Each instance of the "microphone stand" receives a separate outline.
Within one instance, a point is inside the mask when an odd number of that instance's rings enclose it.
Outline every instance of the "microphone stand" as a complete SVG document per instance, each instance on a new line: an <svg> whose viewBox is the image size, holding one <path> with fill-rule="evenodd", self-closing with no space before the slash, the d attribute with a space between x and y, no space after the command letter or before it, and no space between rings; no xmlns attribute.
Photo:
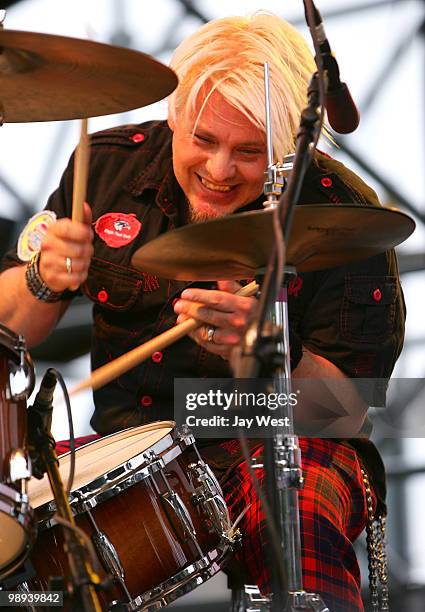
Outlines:
<svg viewBox="0 0 425 612"><path fill-rule="evenodd" d="M284 572L280 572L277 563L270 563L271 602L271 612L312 610L319 612L330 612L318 594L304 592L302 583L301 546L299 522L298 491L302 486L302 476L299 444L293 428L292 409L288 403L286 407L290 428L275 428L273 438L264 438L264 462L267 498L272 510L276 530L280 537L281 560L284 566ZM289 355L288 317L285 285L282 291L280 305L276 318L281 319L282 330L273 329L265 333L267 316L274 305L281 285L283 269L277 270L277 247L275 243L268 263L261 293L258 318L247 332L239 361L235 364L234 373L235 378L257 378L266 371L268 376L275 377L279 368L281 375L278 384L285 393L291 393L291 377ZM308 106L302 111L292 171L289 176L286 187L274 212L278 217L284 238L284 244L287 244L295 205L300 193L305 174L312 157L311 145L319 128L319 80L316 72L310 82L308 90ZM268 128L269 171L269 194L272 190L271 185L278 183L271 161L271 134ZM283 332L283 364L278 364L276 357L279 341L278 334ZM268 70L265 66L266 94L266 110L268 114ZM269 196L269 204L273 205L273 198Z"/></svg>
<svg viewBox="0 0 425 612"><path fill-rule="evenodd" d="M58 466L59 463L55 449L55 442L50 429L53 408L51 402L40 402L41 405L37 405L37 398L43 394L42 387L49 370L42 382L40 390L33 404L28 410L28 434L31 456L34 467L33 472L38 479L42 478L43 474L47 473L52 491L55 499L58 516L65 520L70 525L64 527L65 550L67 554L71 576L70 609L88 612L101 612L101 606L96 591L96 587L101 585L101 580L92 567L82 540L75 531L76 525L64 487ZM54 387L50 389L52 396Z"/></svg>

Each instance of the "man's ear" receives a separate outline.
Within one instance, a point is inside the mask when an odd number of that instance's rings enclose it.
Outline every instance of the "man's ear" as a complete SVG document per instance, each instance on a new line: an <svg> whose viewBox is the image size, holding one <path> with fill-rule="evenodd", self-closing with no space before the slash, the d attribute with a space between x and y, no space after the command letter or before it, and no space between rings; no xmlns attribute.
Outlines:
<svg viewBox="0 0 425 612"><path fill-rule="evenodd" d="M167 118L167 122L169 127L173 132L175 127L175 122L173 118L172 118L170 114L169 114Z"/></svg>

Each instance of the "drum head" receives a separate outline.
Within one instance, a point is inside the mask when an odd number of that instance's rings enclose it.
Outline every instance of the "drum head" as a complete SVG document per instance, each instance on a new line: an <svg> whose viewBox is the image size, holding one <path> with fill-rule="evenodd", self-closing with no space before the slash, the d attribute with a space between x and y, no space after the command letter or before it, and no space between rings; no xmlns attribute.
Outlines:
<svg viewBox="0 0 425 612"><path fill-rule="evenodd" d="M154 423L122 431L91 442L81 447L76 450L75 473L72 491L76 492L81 488L95 481L100 477L142 453L153 447L156 454L161 453L171 446L172 442L169 435L176 425L174 421L159 421ZM47 475L41 480L31 479L28 485L28 493L31 506L35 509L53 501L54 497L50 487ZM70 453L66 453L59 458L59 469L65 487L66 488L70 465Z"/></svg>

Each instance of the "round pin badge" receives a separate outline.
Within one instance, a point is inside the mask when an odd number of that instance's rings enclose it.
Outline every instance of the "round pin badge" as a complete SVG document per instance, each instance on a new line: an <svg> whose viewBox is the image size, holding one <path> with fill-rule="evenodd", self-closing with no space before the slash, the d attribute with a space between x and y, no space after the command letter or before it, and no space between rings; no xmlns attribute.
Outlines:
<svg viewBox="0 0 425 612"><path fill-rule="evenodd" d="M57 218L55 212L47 210L34 214L29 220L19 236L17 248L17 254L20 260L24 262L30 261L35 253L40 250L42 240L46 234L49 226L55 222Z"/></svg>

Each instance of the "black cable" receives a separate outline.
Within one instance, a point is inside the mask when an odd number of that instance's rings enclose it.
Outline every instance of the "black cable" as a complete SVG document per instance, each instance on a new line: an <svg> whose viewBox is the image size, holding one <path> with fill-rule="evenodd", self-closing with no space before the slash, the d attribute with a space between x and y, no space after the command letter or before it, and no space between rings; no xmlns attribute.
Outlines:
<svg viewBox="0 0 425 612"><path fill-rule="evenodd" d="M72 413L69 395L64 379L60 372L54 368L49 368L49 371L54 374L61 387L63 394L67 410L68 425L69 429L70 455L70 468L66 490L66 494L68 497L72 489L75 472L75 454L76 450L75 443L75 437L74 430Z"/></svg>

